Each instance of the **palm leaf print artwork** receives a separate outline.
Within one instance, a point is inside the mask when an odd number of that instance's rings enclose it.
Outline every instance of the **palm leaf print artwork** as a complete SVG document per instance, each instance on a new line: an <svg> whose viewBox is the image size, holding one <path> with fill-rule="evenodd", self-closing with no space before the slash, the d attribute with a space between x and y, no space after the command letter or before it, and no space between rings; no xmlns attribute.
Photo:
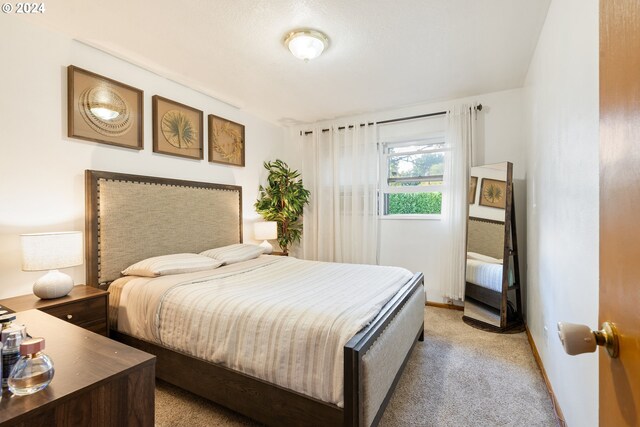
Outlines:
<svg viewBox="0 0 640 427"><path fill-rule="evenodd" d="M176 110L171 110L163 115L161 125L162 132L168 143L177 148L189 148L196 143L198 136L198 132L192 121L188 118L186 114Z"/></svg>
<svg viewBox="0 0 640 427"><path fill-rule="evenodd" d="M486 188L484 192L484 196L488 201L492 203L496 203L500 201L503 197L503 193L501 189L497 186L493 184L491 184Z"/></svg>
<svg viewBox="0 0 640 427"><path fill-rule="evenodd" d="M482 206L501 209L505 209L506 205L507 190L505 181L486 178L482 178L481 193L479 204Z"/></svg>

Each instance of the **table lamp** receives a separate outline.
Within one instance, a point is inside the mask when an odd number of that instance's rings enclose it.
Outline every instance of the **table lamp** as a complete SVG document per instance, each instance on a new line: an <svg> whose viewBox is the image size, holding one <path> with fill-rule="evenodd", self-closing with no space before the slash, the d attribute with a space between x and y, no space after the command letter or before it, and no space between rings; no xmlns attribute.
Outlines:
<svg viewBox="0 0 640 427"><path fill-rule="evenodd" d="M56 269L81 265L83 261L83 232L74 231L70 232L61 232L26 234L21 234L22 252L22 271L34 271L51 270L34 283L33 293L41 299L50 299L57 298L67 295L73 287L74 283L70 276Z"/></svg>
<svg viewBox="0 0 640 427"><path fill-rule="evenodd" d="M273 246L267 240L273 239L277 239L277 221L267 221L265 222L258 222L254 224L254 234L256 240L264 240L259 246L266 248L264 253L269 254L273 252Z"/></svg>

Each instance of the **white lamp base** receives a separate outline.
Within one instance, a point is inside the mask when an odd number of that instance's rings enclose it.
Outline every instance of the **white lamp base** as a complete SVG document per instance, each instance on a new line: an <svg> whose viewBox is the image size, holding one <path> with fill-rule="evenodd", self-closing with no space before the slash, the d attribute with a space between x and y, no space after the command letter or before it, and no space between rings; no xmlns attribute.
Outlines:
<svg viewBox="0 0 640 427"><path fill-rule="evenodd" d="M41 299L52 299L61 297L66 295L73 289L73 279L68 275L57 270L51 270L35 282L33 288L33 293Z"/></svg>
<svg viewBox="0 0 640 427"><path fill-rule="evenodd" d="M273 246L266 240L264 240L259 246L265 249L264 252L266 254L271 254L273 250Z"/></svg>

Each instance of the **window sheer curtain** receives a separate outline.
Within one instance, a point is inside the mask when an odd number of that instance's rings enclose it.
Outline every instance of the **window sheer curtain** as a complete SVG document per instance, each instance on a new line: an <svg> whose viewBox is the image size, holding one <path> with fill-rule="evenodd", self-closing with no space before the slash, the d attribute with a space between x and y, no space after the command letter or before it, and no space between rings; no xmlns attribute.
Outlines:
<svg viewBox="0 0 640 427"><path fill-rule="evenodd" d="M444 297L456 300L464 300L466 259L466 244L468 201L469 171L472 160L472 150L475 131L475 122L473 118L474 106L463 104L452 108L447 114L445 138L445 142L448 149L445 159L445 171L444 178L445 186L441 218L444 224L449 241L449 247L443 253L447 259L443 264L442 280L442 293Z"/></svg>
<svg viewBox="0 0 640 427"><path fill-rule="evenodd" d="M303 227L303 250L304 258L314 260L353 263L378 264L378 217L377 192L379 168L378 163L377 130L375 125L361 126L356 122L350 130L348 124L341 130L336 126L332 126L329 131L324 132L319 128L314 129L313 133L306 135L302 134L303 165L302 170L305 187L311 192L310 203L305 207Z"/></svg>

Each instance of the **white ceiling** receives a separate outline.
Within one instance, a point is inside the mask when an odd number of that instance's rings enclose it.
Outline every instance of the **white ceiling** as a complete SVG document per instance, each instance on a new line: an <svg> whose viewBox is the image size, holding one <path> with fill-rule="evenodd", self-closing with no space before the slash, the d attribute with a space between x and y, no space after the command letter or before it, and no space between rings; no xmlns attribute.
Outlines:
<svg viewBox="0 0 640 427"><path fill-rule="evenodd" d="M46 4L47 10L43 15L28 18L111 52L116 55L211 94L244 110L285 126L398 107L424 102L469 96L522 86L550 0L191 0L184 1L168 0L143 1L129 0L61 0ZM299 27L308 27L324 31L330 39L330 46L321 57L307 63L293 57L281 42L286 32Z"/></svg>

